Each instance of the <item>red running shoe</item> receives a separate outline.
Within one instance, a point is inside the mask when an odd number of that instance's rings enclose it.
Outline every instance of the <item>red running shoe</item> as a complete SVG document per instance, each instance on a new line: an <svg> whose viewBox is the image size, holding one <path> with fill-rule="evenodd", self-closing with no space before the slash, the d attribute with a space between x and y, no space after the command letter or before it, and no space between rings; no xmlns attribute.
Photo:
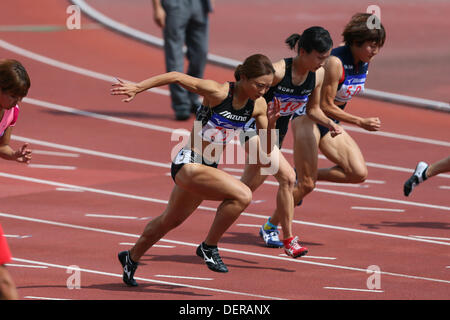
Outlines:
<svg viewBox="0 0 450 320"><path fill-rule="evenodd" d="M307 254L308 250L307 248L300 245L298 237L296 237L298 236L283 240L284 248L286 254L291 257L295 258L303 256Z"/></svg>

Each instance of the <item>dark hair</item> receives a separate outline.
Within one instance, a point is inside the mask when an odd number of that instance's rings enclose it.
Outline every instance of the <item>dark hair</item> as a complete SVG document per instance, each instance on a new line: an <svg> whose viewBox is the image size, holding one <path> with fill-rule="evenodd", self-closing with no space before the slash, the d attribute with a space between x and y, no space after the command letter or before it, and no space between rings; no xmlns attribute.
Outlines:
<svg viewBox="0 0 450 320"><path fill-rule="evenodd" d="M19 97L25 97L27 94L31 84L30 79L25 69L21 63L16 60L12 59L0 59L0 89L5 92L7 92Z"/></svg>
<svg viewBox="0 0 450 320"><path fill-rule="evenodd" d="M345 44L349 46L353 44L360 46L366 41L375 42L381 47L384 45L386 37L386 33L383 25L379 21L379 26L372 29L368 28L368 19L373 15L369 13L358 13L353 15L351 19L344 29L342 34ZM378 19L376 15L374 19Z"/></svg>
<svg viewBox="0 0 450 320"><path fill-rule="evenodd" d="M269 58L264 55L260 54L255 54L246 58L244 62L236 67L234 74L235 79L238 81L240 80L242 75L249 79L256 78L261 76L275 73L275 70Z"/></svg>
<svg viewBox="0 0 450 320"><path fill-rule="evenodd" d="M303 31L302 35L296 34L298 33L293 34L286 39L285 42L290 49L294 50L297 44L297 54L300 50L302 47L308 54L315 50L320 53L323 53L329 50L333 46L333 42L330 35L328 31L322 27L318 26L313 26Z"/></svg>

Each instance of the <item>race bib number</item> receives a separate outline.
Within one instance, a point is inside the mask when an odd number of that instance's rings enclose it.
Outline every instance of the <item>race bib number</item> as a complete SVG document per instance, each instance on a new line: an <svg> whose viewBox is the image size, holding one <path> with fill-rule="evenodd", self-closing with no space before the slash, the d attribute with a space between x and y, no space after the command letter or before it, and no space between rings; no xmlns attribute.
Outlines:
<svg viewBox="0 0 450 320"><path fill-rule="evenodd" d="M303 113L305 112L306 104L308 100L308 96L291 96L279 95L275 95L275 97L279 99L281 103L280 110L280 116L285 116L290 115L294 113Z"/></svg>

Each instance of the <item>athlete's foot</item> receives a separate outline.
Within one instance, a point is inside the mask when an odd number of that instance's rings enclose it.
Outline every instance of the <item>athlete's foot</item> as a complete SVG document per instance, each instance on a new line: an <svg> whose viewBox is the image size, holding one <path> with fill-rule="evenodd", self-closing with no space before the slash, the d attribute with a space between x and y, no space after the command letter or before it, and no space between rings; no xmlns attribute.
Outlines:
<svg viewBox="0 0 450 320"><path fill-rule="evenodd" d="M123 268L123 282L129 286L138 286L138 284L135 280L134 278L134 274L137 268L138 264L138 263L134 262L131 260L129 251L123 251L118 254L118 258Z"/></svg>
<svg viewBox="0 0 450 320"><path fill-rule="evenodd" d="M220 272L224 273L228 272L228 270L226 266L223 262L219 254L217 246L207 246L203 241L197 248L196 252L197 256L203 258L205 262L209 269L216 272Z"/></svg>
<svg viewBox="0 0 450 320"><path fill-rule="evenodd" d="M279 236L279 231L275 228L265 229L265 224L263 225L262 225L260 229L259 234L265 243L266 247L278 248L283 247L283 242L280 241Z"/></svg>
<svg viewBox="0 0 450 320"><path fill-rule="evenodd" d="M404 195L407 196L412 192L413 188L425 180L426 180L426 174L425 176L426 171L428 168L428 164L422 161L417 164L417 165L415 170L411 177L404 183Z"/></svg>
<svg viewBox="0 0 450 320"><path fill-rule="evenodd" d="M306 247L302 247L299 242L298 237L291 237L291 238L283 240L285 253L289 256L293 257L294 258L300 257L305 255L308 253L308 249Z"/></svg>

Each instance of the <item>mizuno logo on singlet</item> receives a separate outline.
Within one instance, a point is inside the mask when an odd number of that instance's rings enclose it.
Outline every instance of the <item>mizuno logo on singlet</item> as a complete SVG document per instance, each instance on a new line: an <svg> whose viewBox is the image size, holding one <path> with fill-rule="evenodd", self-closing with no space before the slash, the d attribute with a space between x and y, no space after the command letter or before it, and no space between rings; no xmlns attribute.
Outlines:
<svg viewBox="0 0 450 320"><path fill-rule="evenodd" d="M224 117L231 120L242 121L246 121L248 120L246 116L235 115L228 111L222 111L224 112L220 112L219 114Z"/></svg>

